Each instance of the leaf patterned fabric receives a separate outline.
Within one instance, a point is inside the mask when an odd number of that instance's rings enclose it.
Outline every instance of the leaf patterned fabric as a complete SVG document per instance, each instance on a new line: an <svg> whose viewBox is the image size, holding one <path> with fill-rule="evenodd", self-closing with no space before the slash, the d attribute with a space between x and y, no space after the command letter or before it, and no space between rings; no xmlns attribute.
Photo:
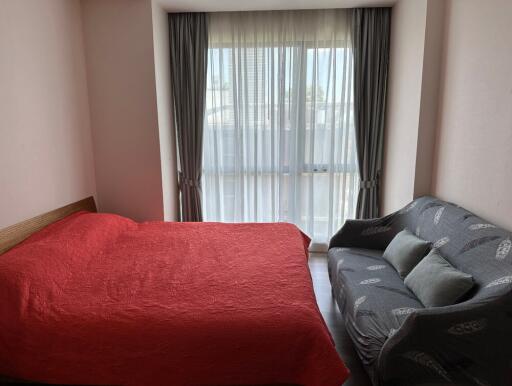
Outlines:
<svg viewBox="0 0 512 386"><path fill-rule="evenodd" d="M374 384L389 386L410 386L423 384L492 385L510 385L510 375L512 371L512 234L454 204L426 196L417 199L402 209L385 217L368 220L349 220L331 239L329 249L329 274L335 299L344 317L347 330ZM395 270L382 257L382 252L397 233L404 229L416 230L418 237L428 241L457 269L473 276L476 284L474 289L457 304L445 307L425 308L405 286ZM336 264L343 260L343 268ZM488 355L490 346L494 355ZM347 314L346 309L355 311Z"/></svg>

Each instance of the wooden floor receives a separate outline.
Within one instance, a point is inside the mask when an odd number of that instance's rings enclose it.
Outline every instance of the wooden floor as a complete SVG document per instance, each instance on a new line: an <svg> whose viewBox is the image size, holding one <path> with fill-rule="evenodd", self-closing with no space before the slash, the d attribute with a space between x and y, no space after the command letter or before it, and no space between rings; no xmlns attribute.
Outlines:
<svg viewBox="0 0 512 386"><path fill-rule="evenodd" d="M353 344L345 328L341 315L331 294L331 288L327 270L327 259L326 254L320 254L312 253L309 260L309 264L312 276L316 298L321 312L335 342L338 353L345 363L351 372L351 376L343 386L371 386L371 383L354 348Z"/></svg>

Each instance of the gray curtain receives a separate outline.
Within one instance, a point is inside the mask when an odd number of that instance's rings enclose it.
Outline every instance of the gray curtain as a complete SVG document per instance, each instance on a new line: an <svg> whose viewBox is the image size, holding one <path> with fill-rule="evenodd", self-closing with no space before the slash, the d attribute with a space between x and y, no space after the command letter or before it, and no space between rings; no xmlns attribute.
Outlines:
<svg viewBox="0 0 512 386"><path fill-rule="evenodd" d="M172 92L179 161L180 165L179 180L181 211L181 221L202 221L201 200L201 180L202 160L203 126L206 86L208 41L207 18L206 13L171 13L167 16L169 20L171 88Z"/></svg>
<svg viewBox="0 0 512 386"><path fill-rule="evenodd" d="M352 10L351 21L351 31L354 60L354 118L359 171L361 178L356 210L356 218L374 218L379 216L379 193L382 163L387 82L389 58L389 43L391 8L357 8Z"/></svg>

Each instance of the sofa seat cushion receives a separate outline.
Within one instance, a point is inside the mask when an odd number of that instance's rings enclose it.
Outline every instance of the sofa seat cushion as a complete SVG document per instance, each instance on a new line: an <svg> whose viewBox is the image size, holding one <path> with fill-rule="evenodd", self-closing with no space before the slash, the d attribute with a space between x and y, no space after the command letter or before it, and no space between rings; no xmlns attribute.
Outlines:
<svg viewBox="0 0 512 386"><path fill-rule="evenodd" d="M416 310L424 307L411 291L405 287L404 283L396 271L382 256L382 251L354 248L331 248L328 253L329 276L331 281L334 296L344 317L347 330L355 344L358 352L365 366L372 367L377 358L384 343L402 324L409 314Z"/></svg>

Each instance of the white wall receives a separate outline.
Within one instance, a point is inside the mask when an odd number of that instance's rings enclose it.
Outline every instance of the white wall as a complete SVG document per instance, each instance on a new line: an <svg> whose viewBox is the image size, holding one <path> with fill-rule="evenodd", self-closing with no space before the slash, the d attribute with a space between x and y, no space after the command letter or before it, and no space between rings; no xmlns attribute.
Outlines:
<svg viewBox="0 0 512 386"><path fill-rule="evenodd" d="M439 101L439 87L441 68L441 60L443 45L443 41L445 6L445 0L428 0L427 7L423 61L421 92L421 98L417 139L415 173L413 198L431 194L432 170L432 166L434 161L435 147L435 140L437 129L437 121Z"/></svg>
<svg viewBox="0 0 512 386"><path fill-rule="evenodd" d="M98 200L99 210L117 213L138 220L164 220L164 212L160 152L153 43L152 9L150 0L82 0L86 61Z"/></svg>
<svg viewBox="0 0 512 386"><path fill-rule="evenodd" d="M400 208L413 199L431 192L432 166L434 155L436 126L437 120L440 67L443 38L444 0L400 0L393 6L390 51L390 66L385 134L383 183L381 197L382 213L387 214Z"/></svg>
<svg viewBox="0 0 512 386"><path fill-rule="evenodd" d="M168 13L157 0L152 0L153 36L157 105L161 161L164 216L165 221L177 221L179 218L179 202L178 204L179 193L177 179L177 163L176 140L171 108L172 102L170 70L169 30L168 23Z"/></svg>
<svg viewBox="0 0 512 386"><path fill-rule="evenodd" d="M416 155L420 107L427 4L427 0L418 0L414 1L400 0L393 6L392 15L390 45L390 58L385 135L381 209L382 213L388 213L399 208L411 200L414 194L414 184L416 169Z"/></svg>
<svg viewBox="0 0 512 386"><path fill-rule="evenodd" d="M94 171L91 142L81 19L79 2L71 0L32 1L20 0L3 0L0 4L0 228L10 225L31 217L95 194Z"/></svg>
<svg viewBox="0 0 512 386"><path fill-rule="evenodd" d="M479 1L475 0L453 0L447 2L444 53L443 58L436 156L432 181L434 194L443 199L455 202L500 225L512 230L512 205L511 192L512 168L512 2L508 0Z"/></svg>

